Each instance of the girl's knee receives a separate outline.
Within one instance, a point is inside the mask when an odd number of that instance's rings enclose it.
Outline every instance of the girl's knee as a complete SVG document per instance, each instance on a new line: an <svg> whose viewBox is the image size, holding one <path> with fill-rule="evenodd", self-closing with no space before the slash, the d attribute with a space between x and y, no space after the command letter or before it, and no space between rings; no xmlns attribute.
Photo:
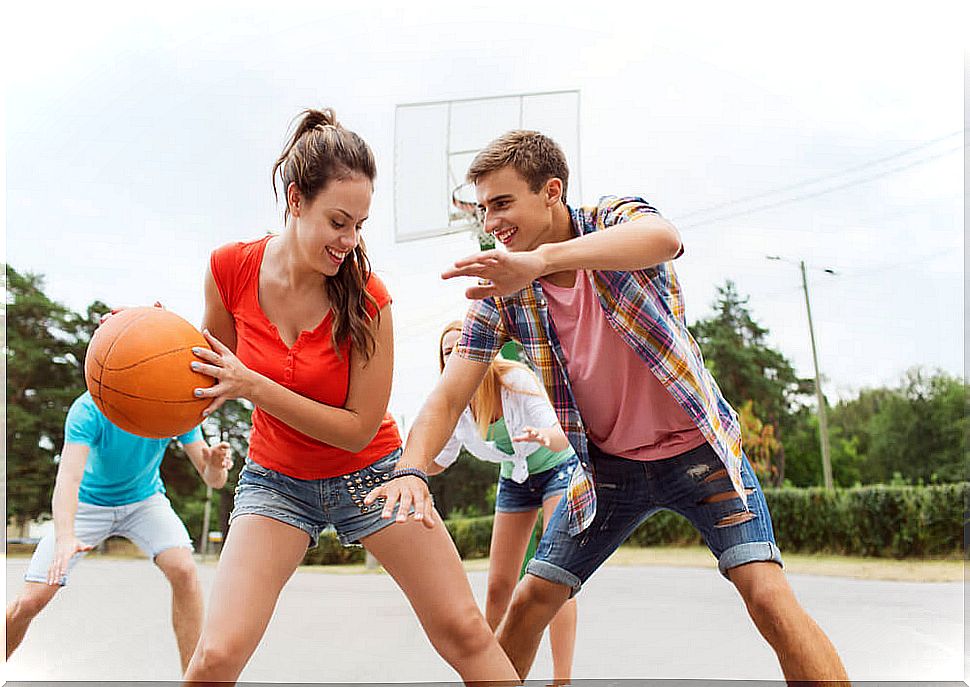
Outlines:
<svg viewBox="0 0 970 687"><path fill-rule="evenodd" d="M495 641L494 635L476 605L461 609L453 609L444 617L438 617L428 629L429 639L441 655L447 660L479 654Z"/></svg>

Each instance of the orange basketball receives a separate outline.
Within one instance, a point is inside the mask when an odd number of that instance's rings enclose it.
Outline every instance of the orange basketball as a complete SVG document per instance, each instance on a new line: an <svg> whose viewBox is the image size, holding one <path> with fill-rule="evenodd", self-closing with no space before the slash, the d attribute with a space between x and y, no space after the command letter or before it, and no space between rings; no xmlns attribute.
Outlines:
<svg viewBox="0 0 970 687"><path fill-rule="evenodd" d="M190 363L197 359L190 350L194 347L210 348L201 333L188 322L174 313L155 307L138 307L123 310L107 319L96 331L89 344L85 360L85 376L88 389L97 406L112 423L126 431L146 438L165 438L183 434L202 422L202 411L213 401L193 396L194 388L213 386L214 378L190 370Z"/></svg>

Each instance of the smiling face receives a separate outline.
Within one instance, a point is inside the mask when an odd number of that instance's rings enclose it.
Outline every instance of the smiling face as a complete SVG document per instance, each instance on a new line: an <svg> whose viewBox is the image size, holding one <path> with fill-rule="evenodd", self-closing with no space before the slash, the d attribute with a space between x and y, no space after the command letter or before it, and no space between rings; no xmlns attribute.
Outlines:
<svg viewBox="0 0 970 687"><path fill-rule="evenodd" d="M492 234L510 251L528 251L552 240L553 209L561 203L562 182L557 178L549 179L538 192L531 191L525 178L509 165L481 176L475 184L479 211L484 213L485 232Z"/></svg>
<svg viewBox="0 0 970 687"><path fill-rule="evenodd" d="M291 183L287 193L293 230L301 259L308 267L326 276L335 276L349 254L358 246L363 223L367 219L373 191L372 181L361 175L354 175L343 179L334 179L308 202L301 195L295 185Z"/></svg>

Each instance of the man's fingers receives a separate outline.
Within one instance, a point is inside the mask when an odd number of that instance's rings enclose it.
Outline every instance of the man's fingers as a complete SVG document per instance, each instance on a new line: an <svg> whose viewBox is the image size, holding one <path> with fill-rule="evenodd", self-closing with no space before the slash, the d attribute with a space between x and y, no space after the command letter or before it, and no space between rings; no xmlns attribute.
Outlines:
<svg viewBox="0 0 970 687"><path fill-rule="evenodd" d="M479 286L470 287L464 292L467 299L474 300L479 300L499 295L498 289L493 285L481 285Z"/></svg>
<svg viewBox="0 0 970 687"><path fill-rule="evenodd" d="M497 250L492 249L467 256L456 261L453 264L455 268L461 268L476 263L495 263L503 257L503 253Z"/></svg>
<svg viewBox="0 0 970 687"><path fill-rule="evenodd" d="M458 277L477 277L484 278L490 267L489 265L475 263L465 267L459 268L453 268L442 273L442 279L448 279Z"/></svg>

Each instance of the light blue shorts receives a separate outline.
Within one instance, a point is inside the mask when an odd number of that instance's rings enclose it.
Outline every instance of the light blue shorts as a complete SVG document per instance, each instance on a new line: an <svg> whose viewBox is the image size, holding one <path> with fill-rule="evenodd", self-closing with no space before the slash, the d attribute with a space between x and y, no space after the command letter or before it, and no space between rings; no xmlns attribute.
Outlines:
<svg viewBox="0 0 970 687"><path fill-rule="evenodd" d="M183 523L172 507L168 498L163 493L157 493L144 500L120 506L101 506L80 502L75 518L75 537L84 544L96 546L111 536L120 536L130 540L152 559L166 549L179 547L193 550L192 541ZM48 572L55 554L55 536L52 532L43 537L36 548L25 575L25 581L46 583ZM62 586L66 585L71 570L85 554L79 552L71 558L67 570L58 583Z"/></svg>

